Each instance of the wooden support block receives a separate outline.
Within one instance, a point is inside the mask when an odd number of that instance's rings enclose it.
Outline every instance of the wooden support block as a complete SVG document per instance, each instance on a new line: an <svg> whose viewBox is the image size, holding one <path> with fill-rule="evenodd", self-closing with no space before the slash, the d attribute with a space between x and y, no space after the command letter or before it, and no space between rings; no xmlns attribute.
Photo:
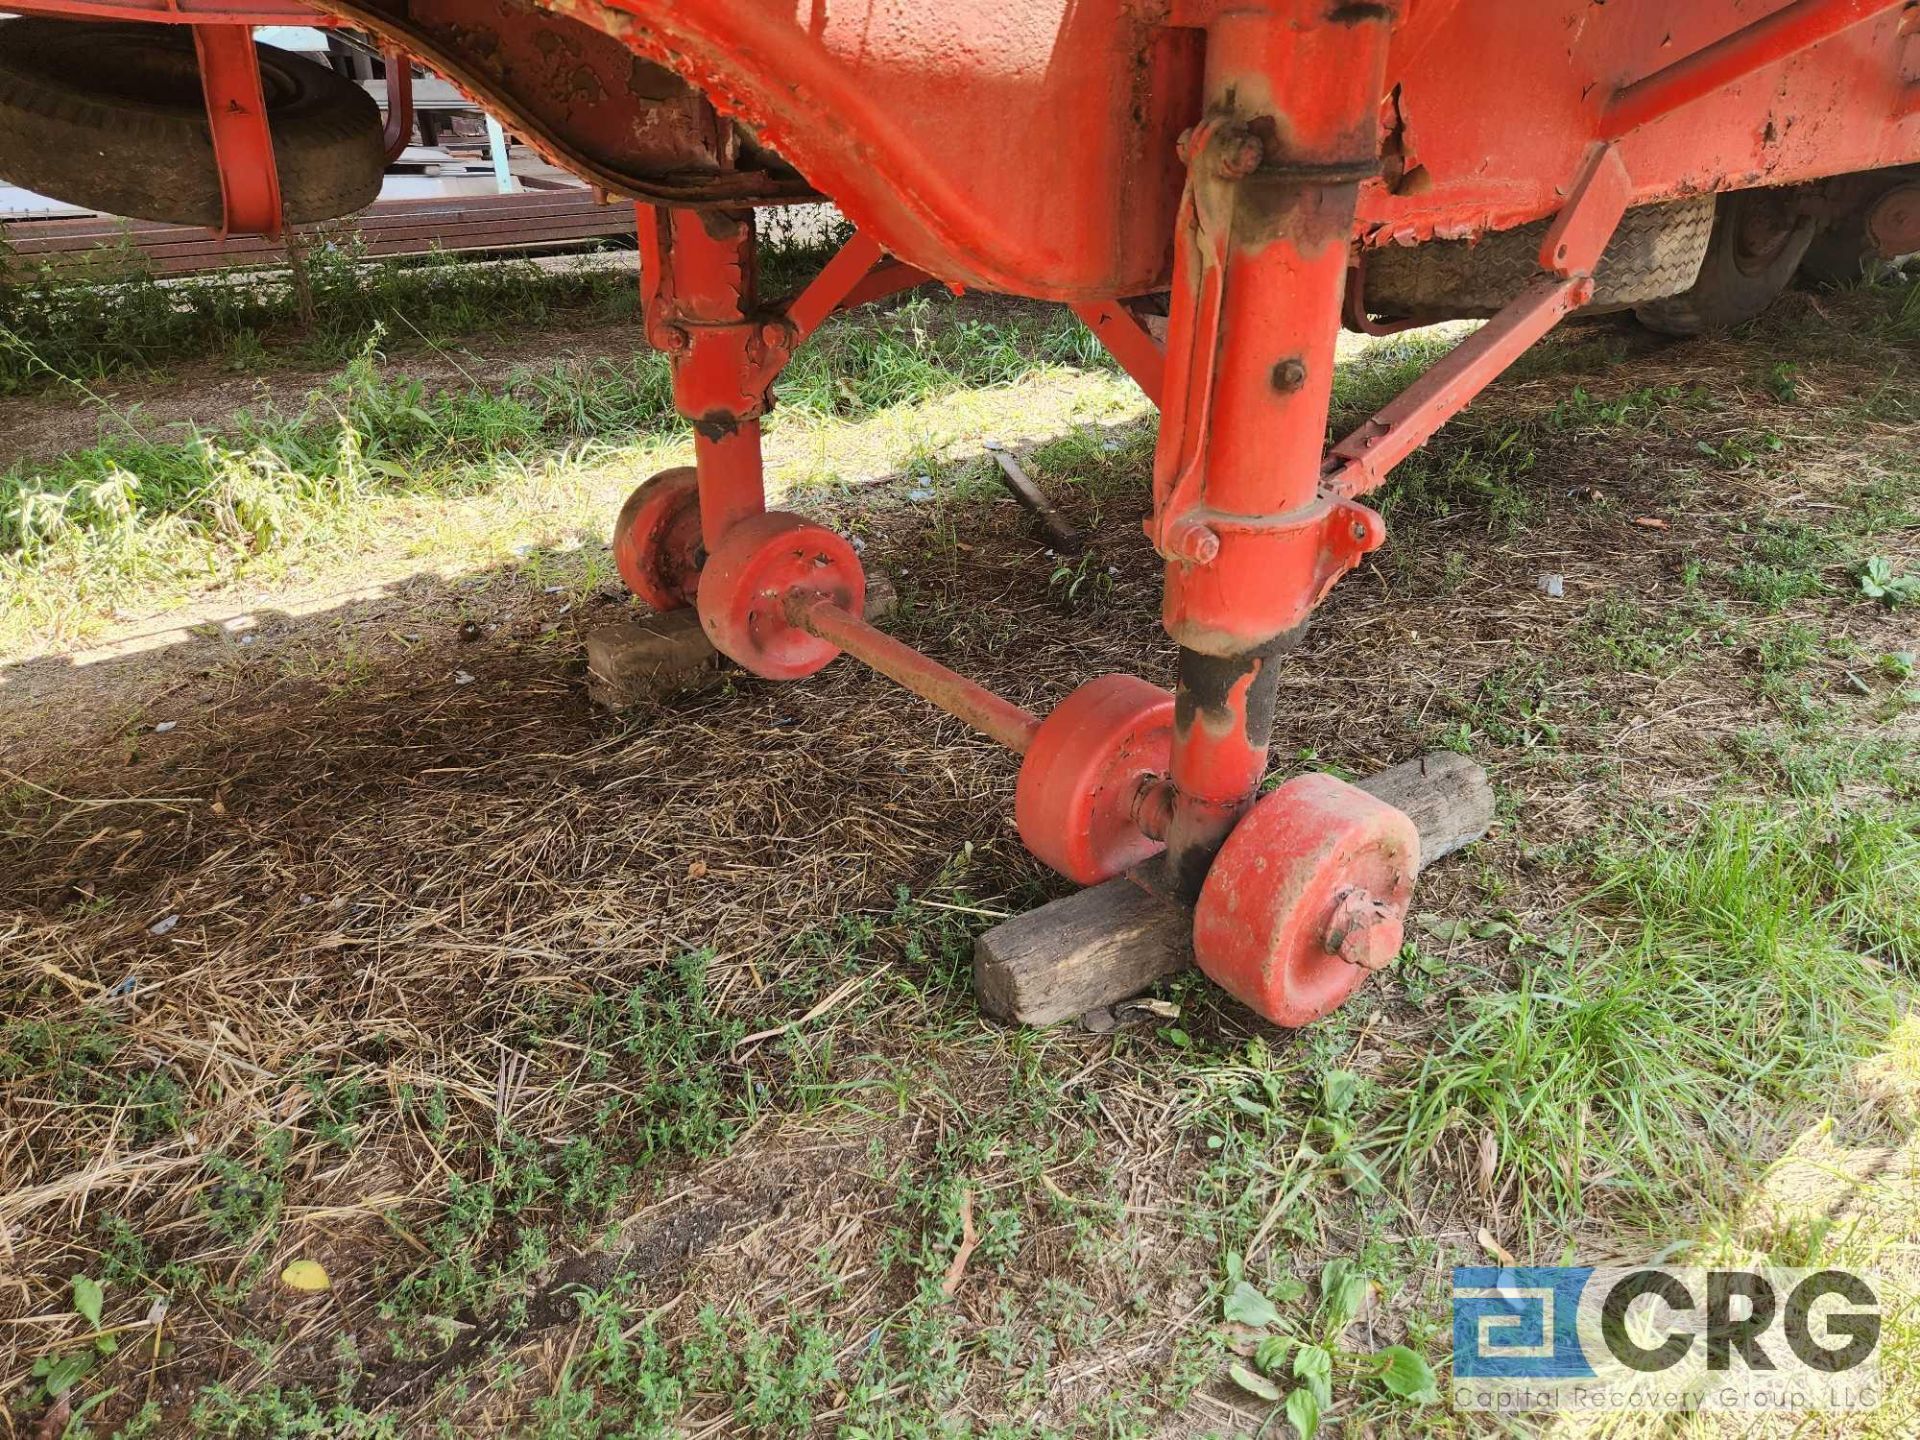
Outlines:
<svg viewBox="0 0 1920 1440"><path fill-rule="evenodd" d="M1128 998L1191 964L1191 910L1156 897L1131 876L1120 876L1013 918L982 933L975 941L973 980L981 1008L996 1018L1034 1025L1051 1024ZM1494 818L1494 794L1483 768L1454 752L1435 752L1356 783L1359 787L1410 815L1420 833L1423 868L1485 835Z"/></svg>
<svg viewBox="0 0 1920 1440"><path fill-rule="evenodd" d="M723 660L707 638L692 607L663 613L634 613L593 629L586 637L589 699L605 708L619 710L704 688L720 676ZM888 579L878 576L868 579L865 615L870 622L885 618L897 607L897 595Z"/></svg>
<svg viewBox="0 0 1920 1440"><path fill-rule="evenodd" d="M702 630L697 614L690 608L662 613L635 614L593 629L586 637L589 697L595 704L617 710L698 688L712 681L719 671L720 657Z"/></svg>

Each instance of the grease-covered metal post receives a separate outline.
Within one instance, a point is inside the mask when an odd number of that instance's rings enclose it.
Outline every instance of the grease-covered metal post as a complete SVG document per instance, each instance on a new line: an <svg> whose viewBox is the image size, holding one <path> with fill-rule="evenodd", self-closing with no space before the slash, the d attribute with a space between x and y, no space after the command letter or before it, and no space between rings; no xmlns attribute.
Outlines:
<svg viewBox="0 0 1920 1440"><path fill-rule="evenodd" d="M1320 0L1271 0L1221 7L1208 24L1204 114L1185 142L1189 178L1176 245L1163 415L1150 534L1167 562L1163 620L1180 646L1167 839L1171 879L1183 896L1195 896L1213 856L1257 794L1266 763L1277 685L1276 662L1334 580L1385 538L1377 516L1352 501L1319 495L1321 459L1359 183L1378 169L1378 113L1389 40L1400 6Z"/></svg>
<svg viewBox="0 0 1920 1440"><path fill-rule="evenodd" d="M759 418L770 408L766 328L757 320L755 224L751 210L642 206L638 210L642 295L648 341L667 355L672 371L675 407L693 426L702 540L709 553L735 524L765 510Z"/></svg>

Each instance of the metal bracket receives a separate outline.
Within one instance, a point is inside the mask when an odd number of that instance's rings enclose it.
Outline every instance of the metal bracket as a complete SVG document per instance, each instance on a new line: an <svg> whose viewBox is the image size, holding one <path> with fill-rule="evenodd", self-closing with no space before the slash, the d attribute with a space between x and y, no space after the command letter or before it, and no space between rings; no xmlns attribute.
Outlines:
<svg viewBox="0 0 1920 1440"><path fill-rule="evenodd" d="M235 233L253 233L276 239L283 231L284 211L255 44L248 24L194 25L193 31L223 197L222 238Z"/></svg>
<svg viewBox="0 0 1920 1440"><path fill-rule="evenodd" d="M388 103L384 126L385 161L390 165L398 159L410 142L414 122L413 81L410 55L403 47L389 46L382 54Z"/></svg>

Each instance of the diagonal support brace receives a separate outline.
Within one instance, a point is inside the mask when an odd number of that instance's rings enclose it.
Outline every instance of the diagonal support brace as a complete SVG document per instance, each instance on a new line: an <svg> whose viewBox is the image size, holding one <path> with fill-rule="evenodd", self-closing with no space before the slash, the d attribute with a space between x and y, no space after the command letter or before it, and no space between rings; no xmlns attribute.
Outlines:
<svg viewBox="0 0 1920 1440"><path fill-rule="evenodd" d="M1163 390L1166 364L1164 347L1124 302L1118 298L1100 302L1082 302L1071 305L1072 311L1094 334L1112 356L1157 406Z"/></svg>
<svg viewBox="0 0 1920 1440"><path fill-rule="evenodd" d="M1392 469L1425 442L1562 319L1593 297L1593 274L1627 207L1632 184L1615 146L1600 143L1591 148L1568 193L1568 200L1542 240L1540 275L1492 319L1329 451L1322 468L1321 495L1333 499L1351 499L1377 488Z"/></svg>

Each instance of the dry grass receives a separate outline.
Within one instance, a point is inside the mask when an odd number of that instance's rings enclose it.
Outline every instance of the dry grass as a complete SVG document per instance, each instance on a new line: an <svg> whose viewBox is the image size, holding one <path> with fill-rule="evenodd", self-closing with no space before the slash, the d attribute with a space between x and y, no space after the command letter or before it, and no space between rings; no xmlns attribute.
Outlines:
<svg viewBox="0 0 1920 1440"><path fill-rule="evenodd" d="M1780 1228L1754 1179L1769 1160L1823 1167L1803 1131L1822 1109L1747 1086L1747 1154L1633 1186L1544 1133L1538 1160L1573 1168L1574 1206L1529 1190L1529 1155L1497 1153L1463 1120L1417 1151L1394 1148L1410 1077L1455 1034L1460 1006L1509 987L1562 932L1631 815L1679 833L1727 794L1915 799L1915 709L1879 657L1912 647L1912 611L1880 611L1850 594L1856 551L1916 567L1911 343L1869 334L1885 299L1792 300L1774 327L1741 339L1660 348L1609 327L1560 336L1418 463L1390 502L1397 543L1340 587L1282 686L1275 767L1370 771L1439 743L1467 747L1493 771L1505 804L1497 836L1423 881L1422 905L1443 922L1411 965L1324 1027L1283 1035L1187 983L1177 1026L1009 1032L977 1018L965 981L972 932L1060 890L1024 856L1010 827L1011 759L846 661L795 687L742 680L651 714L607 717L584 702L578 634L617 606L583 554L513 558L276 623L244 650L232 635L67 675L39 661L32 694L118 698L7 742L0 847L0 1386L12 1435L46 1412L34 1363L96 1346L72 1305L72 1276L102 1280L118 1345L80 1383L90 1433L349 1436L682 1434L1203 1434L1255 1429L1268 1408L1218 1379L1234 1338L1217 1321L1226 1252L1269 1282L1345 1255L1382 1282L1347 1343L1443 1345L1445 1273L1484 1228L1524 1256L1634 1254L1686 1234ZM1155 567L1137 532L1151 433L1127 418L1075 426L1031 463L1098 532L1093 579L1074 600L971 451L973 429L1018 433L1006 393L958 418L933 462L945 504L907 500L926 455L890 484L822 497L903 594L896 631L1036 709L1106 669L1170 678ZM1910 1039L1881 1050L1851 1034L1863 1089L1895 1093L1846 1144L1899 1152L1917 1092ZM1339 1390L1340 1433L1423 1433L1466 1423L1353 1384ZM1909 1267L1912 1220L1896 1213L1864 1255ZM290 1259L319 1260L333 1288L306 1296L276 1280ZM1350 1117L1322 1095L1329 1070L1361 1081ZM1797 363L1790 402L1770 366Z"/></svg>

